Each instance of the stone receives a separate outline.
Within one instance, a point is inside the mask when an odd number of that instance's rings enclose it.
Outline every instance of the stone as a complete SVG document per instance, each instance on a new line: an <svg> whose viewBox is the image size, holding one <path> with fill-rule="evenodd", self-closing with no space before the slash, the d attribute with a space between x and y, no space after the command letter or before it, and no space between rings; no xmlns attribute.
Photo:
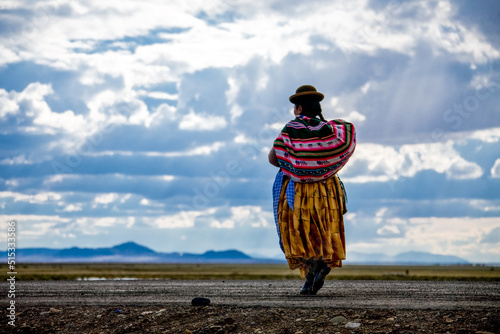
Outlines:
<svg viewBox="0 0 500 334"><path fill-rule="evenodd" d="M210 305L210 299L201 297L194 297L191 302L192 306L206 306Z"/></svg>
<svg viewBox="0 0 500 334"><path fill-rule="evenodd" d="M346 318L342 316L337 316L333 318L330 321L334 324L341 324L346 323L348 322Z"/></svg>
<svg viewBox="0 0 500 334"><path fill-rule="evenodd" d="M19 328L22 330L31 330L36 328L30 326L26 324L24 324Z"/></svg>
<svg viewBox="0 0 500 334"><path fill-rule="evenodd" d="M348 322L345 326L346 329L358 329L361 325L361 323L352 322Z"/></svg>
<svg viewBox="0 0 500 334"><path fill-rule="evenodd" d="M57 313L59 313L63 311L52 307L51 309L50 307L50 312Z"/></svg>
<svg viewBox="0 0 500 334"><path fill-rule="evenodd" d="M229 324L225 326L225 328L227 331L228 332L235 331L237 329L238 325L239 324L235 323L233 324Z"/></svg>
<svg viewBox="0 0 500 334"><path fill-rule="evenodd" d="M162 309L158 310L155 314L155 316L159 316L160 315L167 310L165 309Z"/></svg>

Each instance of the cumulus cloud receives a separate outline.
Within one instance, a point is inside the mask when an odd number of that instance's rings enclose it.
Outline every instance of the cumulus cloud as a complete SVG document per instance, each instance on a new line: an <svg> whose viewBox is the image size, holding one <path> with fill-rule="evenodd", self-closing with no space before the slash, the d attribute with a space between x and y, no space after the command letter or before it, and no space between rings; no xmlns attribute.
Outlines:
<svg viewBox="0 0 500 334"><path fill-rule="evenodd" d="M7 224L11 221L23 222L23 238L24 242L36 242L40 239L45 238L53 232L55 227L59 224L64 224L70 221L69 219L53 215L47 216L39 215L17 214L12 215L0 215L1 220L0 224L4 230L0 232L1 237L7 238ZM19 239L18 244L22 244Z"/></svg>
<svg viewBox="0 0 500 334"><path fill-rule="evenodd" d="M115 193L110 193L108 194L101 194L95 197L94 202L98 204L103 204L105 205L113 202L119 199L119 195Z"/></svg>
<svg viewBox="0 0 500 334"><path fill-rule="evenodd" d="M491 176L495 178L500 178L500 159L497 159L494 164L492 168L491 169Z"/></svg>
<svg viewBox="0 0 500 334"><path fill-rule="evenodd" d="M15 100L9 97L9 93L3 89L0 89L0 118L4 118L9 114L14 114L18 111L19 107Z"/></svg>
<svg viewBox="0 0 500 334"><path fill-rule="evenodd" d="M230 217L223 220L216 220L211 223L211 226L217 228L229 228L233 229L239 226L250 226L254 228L265 228L270 226L269 221L272 218L268 212L264 212L260 206L235 206L230 208L231 213Z"/></svg>
<svg viewBox="0 0 500 334"><path fill-rule="evenodd" d="M496 243L500 243L500 227L496 227L487 233L485 233L481 241L483 243L491 243L495 244Z"/></svg>
<svg viewBox="0 0 500 334"><path fill-rule="evenodd" d="M11 165L15 165L30 164L34 163L30 160L26 159L26 157L23 153L23 155L16 156L12 158L6 158L2 160L0 160L0 164Z"/></svg>
<svg viewBox="0 0 500 334"><path fill-rule="evenodd" d="M152 226L162 229L187 228L195 227L195 221L200 217L210 214L214 214L214 209L209 209L205 211L182 211L176 214L160 216L152 218L143 218L143 222Z"/></svg>
<svg viewBox="0 0 500 334"><path fill-rule="evenodd" d="M77 205L73 204L69 204L61 211L66 212L70 212L81 211L83 210L81 204Z"/></svg>
<svg viewBox="0 0 500 334"><path fill-rule="evenodd" d="M476 139L489 143L495 143L500 141L500 128L491 128L493 129L488 129L477 131L475 131L470 134L470 138L472 139Z"/></svg>
<svg viewBox="0 0 500 334"><path fill-rule="evenodd" d="M31 194L17 193L8 191L0 192L0 198L12 198L14 202L24 202L41 204L43 203L57 201L61 199L62 197L60 193L52 192L40 192L36 194Z"/></svg>
<svg viewBox="0 0 500 334"><path fill-rule="evenodd" d="M392 236L399 235L400 233L399 229L397 226L391 225L387 225L377 230L377 234L378 234L381 236Z"/></svg>
<svg viewBox="0 0 500 334"><path fill-rule="evenodd" d="M401 177L414 177L419 171L430 170L445 174L449 179L476 179L482 176L483 172L480 166L475 163L467 161L461 157L459 153L454 149L454 144L451 140L445 143L415 144L404 145L398 148L376 144L359 144L356 150L356 153L346 168L346 172L341 174L350 182L372 182L376 181L383 182L397 179ZM354 173L361 176L350 177Z"/></svg>
<svg viewBox="0 0 500 334"><path fill-rule="evenodd" d="M199 131L206 131L221 130L227 126L227 122L223 117L219 116L214 116L199 114L195 114L192 110L190 113L184 116L179 124L179 128L182 130Z"/></svg>
<svg viewBox="0 0 500 334"><path fill-rule="evenodd" d="M47 96L53 95L54 92L50 84L43 84L37 82L29 84L22 92L12 91L8 93L4 90L0 90L0 97L3 101L0 117L4 118L8 116L15 118L17 122L25 125L16 129L29 133L45 133L49 134L66 133L71 133L75 134L85 132L86 121L82 115L75 115L73 111L67 110L61 113L57 113L53 112L45 100Z"/></svg>

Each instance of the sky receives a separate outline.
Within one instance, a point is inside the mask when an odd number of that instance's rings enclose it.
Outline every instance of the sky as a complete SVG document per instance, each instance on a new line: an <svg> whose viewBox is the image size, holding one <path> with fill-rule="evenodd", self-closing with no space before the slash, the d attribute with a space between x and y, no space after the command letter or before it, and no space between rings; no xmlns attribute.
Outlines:
<svg viewBox="0 0 500 334"><path fill-rule="evenodd" d="M3 0L0 7L0 234L6 247L8 221L17 220L17 248L109 247L131 240L160 252L183 252L200 253L210 250L238 249L256 257L281 257L272 210L271 188L277 169L268 163L266 156L281 128L294 117L288 97L301 85L311 84L326 96L321 105L326 119L341 118L356 125L358 142L355 154L339 174L347 190L349 211L345 216L347 253L396 254L415 250L457 256L473 262L500 262L500 17L500 3L495 0L428 1L380 0L326 1L243 0L155 1L66 1Z"/></svg>

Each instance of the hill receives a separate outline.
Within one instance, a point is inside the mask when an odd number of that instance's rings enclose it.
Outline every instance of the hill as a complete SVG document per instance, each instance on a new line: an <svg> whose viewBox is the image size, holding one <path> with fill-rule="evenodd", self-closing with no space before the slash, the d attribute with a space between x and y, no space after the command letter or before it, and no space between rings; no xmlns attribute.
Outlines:
<svg viewBox="0 0 500 334"><path fill-rule="evenodd" d="M63 249L39 248L34 248L18 249L16 253L16 257L19 262L33 263L48 262L119 262L160 263L260 263L267 262L272 263L281 262L277 260L253 258L238 250L208 251L202 254L186 253L172 252L174 253L165 253L157 252L151 249L133 242L128 242L108 248L84 248L74 247Z"/></svg>
<svg viewBox="0 0 500 334"><path fill-rule="evenodd" d="M250 256L238 250L229 250L217 251L211 250L201 254L176 252L168 253L157 252L149 248L133 242L128 242L108 248L85 248L73 247L64 249L34 248L18 249L15 256L19 262L34 263L49 262L99 262L160 263L285 263L284 257L276 258L258 258ZM407 265L452 264L468 264L468 261L456 256L435 254L424 252L408 252L390 256L382 253L364 254L366 253L349 252L345 264L403 264Z"/></svg>
<svg viewBox="0 0 500 334"><path fill-rule="evenodd" d="M365 253L352 252L348 253L348 258L345 264L387 264L424 265L444 264L442 265L455 264L468 264L468 261L459 257L450 255L443 255L424 252L415 252L406 252L391 256L386 254L380 253L367 254Z"/></svg>

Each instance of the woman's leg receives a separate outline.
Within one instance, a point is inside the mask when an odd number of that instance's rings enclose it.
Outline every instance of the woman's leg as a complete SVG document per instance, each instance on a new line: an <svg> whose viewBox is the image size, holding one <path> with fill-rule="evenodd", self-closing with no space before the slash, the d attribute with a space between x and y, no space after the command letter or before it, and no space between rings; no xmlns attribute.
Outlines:
<svg viewBox="0 0 500 334"><path fill-rule="evenodd" d="M301 294L314 295L322 286L324 282L324 278L328 273L324 273L325 267L330 269L323 261L321 258L319 260L315 260L311 256L311 258L307 260L303 260L303 262L308 268L307 274L305 276L305 281L304 285L300 291Z"/></svg>
<svg viewBox="0 0 500 334"><path fill-rule="evenodd" d="M331 270L331 268L325 263L321 260L319 261L318 262L318 270L317 270L313 280L313 283L311 291L312 294L316 294L322 287L324 284L324 280Z"/></svg>

